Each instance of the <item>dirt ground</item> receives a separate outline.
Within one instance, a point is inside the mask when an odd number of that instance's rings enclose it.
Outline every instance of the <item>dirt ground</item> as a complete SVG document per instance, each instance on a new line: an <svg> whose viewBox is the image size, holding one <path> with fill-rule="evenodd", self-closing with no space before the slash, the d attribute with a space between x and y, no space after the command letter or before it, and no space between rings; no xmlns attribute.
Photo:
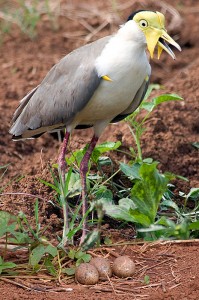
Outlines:
<svg viewBox="0 0 199 300"><path fill-rule="evenodd" d="M193 0L157 1L118 1L116 8L112 2L103 0L99 1L89 0L85 1L63 1L61 8L62 16L59 17L59 28L56 32L51 30L51 25L43 15L44 22L38 26L38 37L33 42L16 28L5 38L0 50L1 79L0 84L0 166L10 163L7 173L3 178L3 185L15 178L24 177L19 183L14 181L3 192L24 192L40 196L48 200L40 202L41 218L44 224L51 224L52 231L57 230L54 221L55 213L47 202L51 196L48 189L38 182L37 178L50 179L47 169L47 163L56 162L60 144L47 133L38 139L19 142L13 142L8 132L12 115L20 100L25 94L39 83L48 71L59 59L72 50L90 41L114 32L133 10L143 8L166 12L168 23L169 32L182 47L182 53L176 53L177 58L174 62L167 54L163 54L160 61L156 59L151 63L153 72L151 82L160 83L164 86L164 90L156 92L153 96L159 93L176 93L184 98L184 102L163 104L153 113L142 140L143 156L152 158L159 161L161 170L175 173L188 178L189 182L179 181L175 182L177 189L187 193L191 187L199 187L199 152L191 143L198 142L199 126L199 108L198 104L199 94L198 86L199 78L199 60L198 56L199 46L198 34L199 22L199 3ZM177 243L133 245L126 247L115 247L114 252L127 254L135 260L137 267L135 278L124 281L113 280L113 285L107 283L88 288L73 283L61 285L57 283L53 285L54 291L48 292L35 292L32 288L28 290L4 281L0 281L0 299L60 299L174 299L199 299L198 265L199 261L197 241L183 243ZM0 197L0 209L10 211L17 214L21 210L31 219L34 199L18 195ZM99 141L122 141L122 147L127 149L133 145L133 139L127 125L123 122L108 126ZM70 149L79 149L88 142L91 135L91 129L76 132L71 141ZM150 275L150 285L141 287L136 285L138 281L142 279L146 275ZM54 289L61 287L66 288L70 287L74 290L68 292ZM129 158L120 154L117 158L121 161L125 161ZM92 32L88 31L88 24L97 30ZM98 30L101 23L104 23L104 29ZM174 7L179 12L179 16L173 11Z"/></svg>

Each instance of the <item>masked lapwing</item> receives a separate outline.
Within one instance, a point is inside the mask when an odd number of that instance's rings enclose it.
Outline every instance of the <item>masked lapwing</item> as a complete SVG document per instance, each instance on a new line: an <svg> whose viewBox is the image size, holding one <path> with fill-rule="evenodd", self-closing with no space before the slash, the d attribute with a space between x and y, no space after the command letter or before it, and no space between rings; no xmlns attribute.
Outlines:
<svg viewBox="0 0 199 300"><path fill-rule="evenodd" d="M59 167L64 179L66 168L65 156L70 135L75 128L80 128L93 127L94 133L88 148L82 160L80 167L80 173L82 185L82 212L84 216L87 209L86 192L86 176L88 169L88 162L92 152L102 132L109 123L120 121L135 110L140 104L144 97L148 87L151 68L146 52L148 50L151 58L153 59L155 48L157 48L158 59L164 49L174 60L175 56L168 44L171 44L179 50L181 50L180 46L167 34L165 27L165 18L163 14L159 12L140 10L130 15L126 23L120 27L114 35L108 36L74 50L59 61L48 73L41 83L23 98L13 117L13 122L10 132L13 136L13 140L33 138L37 137L46 132L51 132L65 129L65 136L58 160ZM81 241L84 240L86 232L86 221L84 221Z"/></svg>

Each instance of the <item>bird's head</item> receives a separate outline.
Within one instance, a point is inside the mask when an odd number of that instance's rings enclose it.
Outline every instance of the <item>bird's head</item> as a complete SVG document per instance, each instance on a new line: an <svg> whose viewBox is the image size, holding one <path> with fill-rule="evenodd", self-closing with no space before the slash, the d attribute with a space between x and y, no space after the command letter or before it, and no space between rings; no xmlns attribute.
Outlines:
<svg viewBox="0 0 199 300"><path fill-rule="evenodd" d="M154 51L157 44L158 52L158 59L159 59L162 52L162 50L164 50L174 59L175 59L175 55L168 45L169 44L173 45L175 47L180 51L181 51L181 49L179 45L170 37L166 31L165 26L165 18L163 14L159 12L141 10L134 13L129 16L128 21L131 20L135 21L144 34L146 39L147 45L151 58L153 58Z"/></svg>

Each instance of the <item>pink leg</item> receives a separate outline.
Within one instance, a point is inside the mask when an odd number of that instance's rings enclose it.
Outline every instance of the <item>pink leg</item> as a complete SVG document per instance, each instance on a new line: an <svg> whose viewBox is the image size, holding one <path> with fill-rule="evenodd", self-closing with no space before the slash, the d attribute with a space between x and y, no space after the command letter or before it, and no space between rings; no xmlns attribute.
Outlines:
<svg viewBox="0 0 199 300"><path fill-rule="evenodd" d="M81 162L80 168L80 172L82 187L82 215L84 216L87 210L87 200L86 198L87 194L86 179L86 175L88 171L88 166L89 160L91 156L93 150L99 138L94 135L84 156ZM82 231L82 236L80 242L81 245L85 239L87 226L86 222L86 219L84 219Z"/></svg>
<svg viewBox="0 0 199 300"><path fill-rule="evenodd" d="M62 175L63 185L65 181L66 164L65 157L68 143L70 135L70 133L66 131L66 132L63 142L60 154L58 160L58 164Z"/></svg>

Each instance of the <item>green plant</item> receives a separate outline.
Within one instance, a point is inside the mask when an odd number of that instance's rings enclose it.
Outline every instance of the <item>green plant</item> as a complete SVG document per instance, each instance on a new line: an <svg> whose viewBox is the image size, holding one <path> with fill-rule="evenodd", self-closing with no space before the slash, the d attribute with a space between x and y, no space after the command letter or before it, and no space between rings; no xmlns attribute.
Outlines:
<svg viewBox="0 0 199 300"><path fill-rule="evenodd" d="M128 176L132 183L132 187L127 198L120 199L118 205L105 201L104 209L107 214L115 218L122 220L139 224L145 227L150 225L154 223L157 213L160 202L164 193L167 189L167 185L169 181L172 177L170 174L162 174L158 171L157 166L157 162L147 163L149 162L143 162L141 163L136 163L130 167L130 166L123 163L120 166L121 170L124 174Z"/></svg>
<svg viewBox="0 0 199 300"><path fill-rule="evenodd" d="M3 257L8 250L9 244L11 244L14 246L13 251L16 251L21 248L28 247L30 256L29 259L29 264L34 268L36 264L40 261L44 253L52 254L54 247L50 245L46 246L47 240L42 235L43 231L40 231L40 225L38 219L38 201L36 201L35 206L35 222L36 224L35 229L30 225L25 215L21 212L16 216L4 211L0 211L0 237L1 239L5 238L5 247ZM15 268L17 265L10 262L4 263L2 258L1 264L3 269L10 268Z"/></svg>
<svg viewBox="0 0 199 300"><path fill-rule="evenodd" d="M196 220L192 222L179 213L179 209L172 199L168 199L169 191L168 187L172 179L176 178L185 179L169 173L162 174L157 168L158 164L150 158L142 159L141 142L142 133L146 130L145 125L152 111L161 103L175 100L176 101L183 100L180 96L173 94L169 95L167 94L153 98L150 102L145 99L138 110L131 115L127 120L132 127L132 132L137 146L137 150L133 150L134 160L128 164L120 163L120 168L114 173L113 168L113 164L110 158L100 156L107 151L119 149L120 143L104 143L97 146L92 155L89 165L89 170L87 178L88 198L93 199L92 203L87 213L87 217L91 211L96 211L98 219L96 228L88 235L82 249L86 250L99 243L100 239L101 224L105 214L118 220L134 223L138 234L146 239L169 238L188 238L197 228L198 224ZM81 183L78 169L87 147L82 150L75 151L70 157L66 159L70 171L66 174L66 181L63 188L68 192L62 195L61 208L70 198L81 194ZM68 235L72 242L77 230L81 230L81 221L79 222L79 212L81 208L81 201L75 212L70 206L71 213L69 223L70 231L67 231L67 238L65 242L69 242ZM129 188L121 183L119 185L114 181L114 177L119 171L123 173L123 177L128 177L129 183ZM170 220L168 212L165 217L158 214L160 210L166 207L173 208L175 212L175 220ZM109 165L113 173L109 177L103 172L103 165ZM50 186L56 191L61 181L54 177L55 186L45 183ZM147 98L154 88L158 89L160 85L151 85L147 94ZM145 114L141 121L137 120L140 110L144 110ZM185 207L187 199L190 195L195 196L198 191L194 190L188 195L184 195L185 199ZM98 174L90 174L94 164L98 171ZM115 195L118 199L118 204L115 203ZM60 187L58 192L61 196Z"/></svg>
<svg viewBox="0 0 199 300"><path fill-rule="evenodd" d="M43 14L46 14L53 25L53 29L57 27L57 20L56 15L52 9L50 5L49 0L42 1L36 0L27 1L23 0L16 0L16 7L7 3L3 6L0 17L1 17L0 27L2 36L10 32L12 28L12 24L17 25L23 33L27 35L32 39L36 38L37 32L37 26L41 19Z"/></svg>
<svg viewBox="0 0 199 300"><path fill-rule="evenodd" d="M35 224L34 228L29 223L25 215L20 212L17 217L5 211L0 211L0 234L1 242L5 240L3 253L3 257L0 256L0 273L7 274L18 275L23 270L25 270L26 274L34 272L38 273L41 270L47 272L51 275L56 278L60 277L62 274L73 275L76 267L82 262L86 262L90 261L91 257L90 255L83 252L79 249L71 249L67 251L62 249L58 246L53 246L43 234L45 230L41 230L38 218L38 201L36 201L34 209L35 211ZM21 264L17 264L11 261L5 261L4 258L9 250L9 245L12 245L12 252L16 252L21 249L28 248L28 254L25 263ZM69 261L70 261L71 268L65 268Z"/></svg>
<svg viewBox="0 0 199 300"><path fill-rule="evenodd" d="M183 98L176 94L164 94L151 99L151 101L148 100L149 97L151 93L155 88L156 90L161 88L161 86L156 84L151 84L149 87L144 99L139 107L129 116L126 119L129 125L129 128L135 141L137 148L136 150L135 150L131 148L131 151L136 161L137 160L142 161L141 139L141 138L143 134L146 129L145 124L148 119L155 108L162 103L172 101L179 101L183 100ZM140 121L140 114L141 110L144 114L144 115Z"/></svg>
<svg viewBox="0 0 199 300"><path fill-rule="evenodd" d="M82 225L84 218L86 218L91 211L92 207L87 211L86 215L82 218L79 214L82 205L81 201L76 207L69 200L81 194L81 182L78 168L85 153L87 148L87 145L84 149L73 152L71 156L66 159L69 169L69 170L65 175L65 182L63 182L61 175L58 168L57 164L53 165L58 171L58 176L50 169L53 180L53 183L48 182L41 179L39 179L42 183L51 188L57 193L55 199L60 208L63 210L64 222L62 239L60 241L60 247L64 247L68 243L73 244L75 234L82 229ZM112 151L117 149L121 144L120 142L108 142L97 145L92 154L91 159L92 163L90 161L89 166L89 173L93 162L97 167L101 175L89 174L87 178L87 182L88 194L93 197L95 194L95 197L104 183L103 180L107 180L107 178L103 172L102 167L105 165L111 165L112 161L106 157L100 156L108 151ZM99 235L97 231L93 231L92 236L89 235L86 244L87 244L86 248L88 248L94 243L98 241ZM102 222L102 215L100 219ZM100 227L98 224L98 229Z"/></svg>
<svg viewBox="0 0 199 300"><path fill-rule="evenodd" d="M149 88L144 100L138 109L126 119L129 125L137 147L137 150L131 148L131 152L134 158L135 159L128 164L120 163L120 169L129 179L132 183L132 188L125 191L125 198L120 198L117 206L113 201L113 196L105 198L103 196L99 199L96 200L102 203L104 212L113 218L128 222L132 222L136 224L137 232L147 239L168 238L189 238L191 234L195 236L198 229L198 220L193 219L193 215L198 217L198 211L197 214L198 204L196 206L194 212L184 214L180 212L179 207L170 199L165 199L169 194L168 186L170 181L175 178L186 180L185 178L168 173L161 174L157 168L157 162L153 162L152 158L142 159L141 140L142 134L146 129L145 125L152 111L161 103L175 100L176 101L182 100L182 98L175 94L165 94L154 98L150 101L146 101L153 89L159 89L160 85L151 85ZM169 215L162 217L158 216L158 210L165 206L174 209L175 213L175 220L170 220ZM192 189L188 195L181 194L185 198L184 207L186 207L188 198L198 199L198 189ZM145 112L142 120L138 119L141 109Z"/></svg>
<svg viewBox="0 0 199 300"><path fill-rule="evenodd" d="M96 201L100 201L106 214L115 219L127 222L134 223L137 230L138 236L143 237L147 240L166 239L187 239L193 237L198 237L199 233L199 189L192 189L188 195L181 194L183 198L188 199L192 196L195 201L195 207L191 211L184 206L180 209L178 205L174 202L175 196L169 189L169 180L174 179L174 175L169 173L161 174L157 168L157 162L148 163L143 162L141 163L136 163L130 167L130 166L122 164L122 170L132 182L132 187L127 197L119 200L118 204L115 204L112 197L102 198Z"/></svg>
<svg viewBox="0 0 199 300"><path fill-rule="evenodd" d="M80 265L81 263L88 262L91 260L91 255L84 252L79 249L78 250L72 249L70 249L68 255L69 258L74 262L72 266L69 268L65 268L61 271L64 273L68 275L74 275L75 273L76 267Z"/></svg>
<svg viewBox="0 0 199 300"><path fill-rule="evenodd" d="M16 266L16 264L12 262L5 262L1 256L0 257L0 276L5 270L15 268Z"/></svg>

